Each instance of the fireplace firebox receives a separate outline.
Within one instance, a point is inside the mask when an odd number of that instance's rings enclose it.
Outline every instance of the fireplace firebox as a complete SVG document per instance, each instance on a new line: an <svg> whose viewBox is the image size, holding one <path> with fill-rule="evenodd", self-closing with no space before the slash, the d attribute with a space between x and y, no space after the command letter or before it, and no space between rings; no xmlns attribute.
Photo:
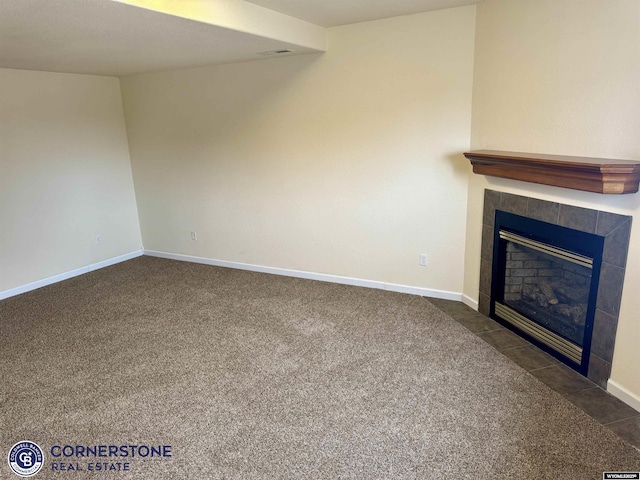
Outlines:
<svg viewBox="0 0 640 480"><path fill-rule="evenodd" d="M490 316L549 352L586 376L588 372L592 335L604 241L603 237L552 224L502 211L496 211L494 234L493 273Z"/></svg>

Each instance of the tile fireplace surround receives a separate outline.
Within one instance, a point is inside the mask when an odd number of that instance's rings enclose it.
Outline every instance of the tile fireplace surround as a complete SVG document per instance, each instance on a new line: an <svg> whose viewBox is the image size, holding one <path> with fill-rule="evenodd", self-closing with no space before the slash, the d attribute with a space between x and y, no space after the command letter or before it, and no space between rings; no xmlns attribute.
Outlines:
<svg viewBox="0 0 640 480"><path fill-rule="evenodd" d="M487 189L484 196L480 282L479 291L479 312L489 316L490 302L495 211L499 210L561 226L605 237L602 265L595 312L588 378L605 389L610 374L621 299L632 217L541 200Z"/></svg>

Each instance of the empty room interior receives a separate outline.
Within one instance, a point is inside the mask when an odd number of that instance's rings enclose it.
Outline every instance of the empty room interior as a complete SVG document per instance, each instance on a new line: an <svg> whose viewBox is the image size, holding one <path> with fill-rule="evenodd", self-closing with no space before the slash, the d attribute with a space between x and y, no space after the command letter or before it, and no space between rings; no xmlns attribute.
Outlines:
<svg viewBox="0 0 640 480"><path fill-rule="evenodd" d="M106 475L133 478L390 478L599 479L617 472L640 473L640 0L4 0L0 5L0 441L2 478Z"/></svg>

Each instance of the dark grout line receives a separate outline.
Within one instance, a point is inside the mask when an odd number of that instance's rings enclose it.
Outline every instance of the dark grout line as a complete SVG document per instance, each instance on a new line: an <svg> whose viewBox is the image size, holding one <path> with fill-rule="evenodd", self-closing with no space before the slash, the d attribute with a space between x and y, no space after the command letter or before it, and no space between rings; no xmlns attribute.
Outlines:
<svg viewBox="0 0 640 480"><path fill-rule="evenodd" d="M594 383L594 386L585 388L581 390L579 390L579 392L583 392L591 390L600 390L607 391L596 385Z"/></svg>
<svg viewBox="0 0 640 480"><path fill-rule="evenodd" d="M564 396L568 396L582 393L593 390L601 390L607 392L599 386L597 385L593 385L595 386L588 387L571 392L563 394L562 395ZM604 425L604 423L600 422L598 423L600 423Z"/></svg>
<svg viewBox="0 0 640 480"><path fill-rule="evenodd" d="M639 412L635 414L628 417L627 417L610 422L606 423L603 423L604 426L611 426L615 424L628 421L628 420L640 417L640 412Z"/></svg>
<svg viewBox="0 0 640 480"><path fill-rule="evenodd" d="M539 371L541 370L553 368L559 366L557 365L562 365L559 363L555 364L545 366L529 370L529 372ZM596 386L592 387L589 387L585 389L597 388L601 388L594 384Z"/></svg>
<svg viewBox="0 0 640 480"><path fill-rule="evenodd" d="M501 352L504 352L513 350L518 349L527 348L530 346L528 345L518 345L514 346L502 349ZM545 368L547 367L543 367L541 368ZM527 371L531 371L533 370L529 370ZM553 366L552 364L551 366Z"/></svg>

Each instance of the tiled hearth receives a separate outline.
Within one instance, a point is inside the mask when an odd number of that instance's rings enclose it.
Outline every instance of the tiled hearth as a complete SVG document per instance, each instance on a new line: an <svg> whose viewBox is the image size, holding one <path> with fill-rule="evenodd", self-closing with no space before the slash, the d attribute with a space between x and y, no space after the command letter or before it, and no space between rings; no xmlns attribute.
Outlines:
<svg viewBox="0 0 640 480"><path fill-rule="evenodd" d="M588 378L604 389L610 374L616 332L631 228L631 217L606 212L583 208L485 189L482 234L481 269L479 293L479 312L489 316L490 304L495 211L499 210L572 229L604 237L603 258L598 289L588 374Z"/></svg>
<svg viewBox="0 0 640 480"><path fill-rule="evenodd" d="M597 385L552 357L513 333L495 321L459 302L432 298L428 298L430 302L506 356L596 420L636 447L640 449L640 413L608 393Z"/></svg>

